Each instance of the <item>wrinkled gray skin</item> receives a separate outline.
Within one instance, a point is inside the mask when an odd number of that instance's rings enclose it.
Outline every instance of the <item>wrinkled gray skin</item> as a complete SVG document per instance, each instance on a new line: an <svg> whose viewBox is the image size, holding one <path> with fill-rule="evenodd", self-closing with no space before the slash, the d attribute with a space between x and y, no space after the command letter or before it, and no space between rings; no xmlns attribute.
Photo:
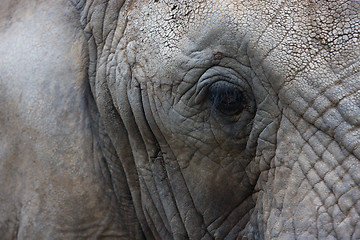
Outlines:
<svg viewBox="0 0 360 240"><path fill-rule="evenodd" d="M209 1L155 0L150 1L92 0L0 0L0 239L101 239L234 239L244 237L251 239L360 239L360 2L356 0L288 0L243 1L239 0ZM210 94L225 82L227 89L236 89L242 93L241 110L229 115Z"/></svg>

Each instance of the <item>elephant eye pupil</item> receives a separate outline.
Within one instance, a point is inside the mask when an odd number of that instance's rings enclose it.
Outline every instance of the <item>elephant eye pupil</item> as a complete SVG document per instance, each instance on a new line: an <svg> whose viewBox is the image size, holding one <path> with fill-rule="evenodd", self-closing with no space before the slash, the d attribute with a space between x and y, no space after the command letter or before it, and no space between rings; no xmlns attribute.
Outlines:
<svg viewBox="0 0 360 240"><path fill-rule="evenodd" d="M241 113L245 107L246 102L243 94L238 87L234 85L227 82L217 82L210 86L208 92L208 97L212 103L215 108L222 113L228 116L236 115Z"/></svg>

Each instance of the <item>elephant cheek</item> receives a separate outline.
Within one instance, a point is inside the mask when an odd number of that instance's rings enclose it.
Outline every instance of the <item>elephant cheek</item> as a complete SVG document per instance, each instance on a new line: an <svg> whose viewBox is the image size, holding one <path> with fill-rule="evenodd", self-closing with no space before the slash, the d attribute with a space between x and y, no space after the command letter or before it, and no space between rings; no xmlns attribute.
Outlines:
<svg viewBox="0 0 360 240"><path fill-rule="evenodd" d="M360 169L360 165L358 159L327 134L298 117L292 110L288 109L283 112L277 137L277 143L275 154L270 163L272 167L268 170L262 172L258 181L257 188L259 192L255 209L251 222L258 226L252 229L262 229L264 239L276 238L291 239L299 237L304 239L325 238L333 237L338 238L348 238L359 230L360 210L358 204L360 197L358 173Z"/></svg>

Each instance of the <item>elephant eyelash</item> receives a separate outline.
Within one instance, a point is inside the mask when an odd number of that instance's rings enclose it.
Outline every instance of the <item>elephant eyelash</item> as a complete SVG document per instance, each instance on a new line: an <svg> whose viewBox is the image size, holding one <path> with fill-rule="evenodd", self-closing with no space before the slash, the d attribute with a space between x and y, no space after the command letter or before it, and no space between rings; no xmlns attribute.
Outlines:
<svg viewBox="0 0 360 240"><path fill-rule="evenodd" d="M222 82L217 82L211 85L208 90L208 98L212 103L213 107L222 113L227 116L232 116L240 114L244 110L246 106L246 100L241 90L236 86L227 82L221 81Z"/></svg>

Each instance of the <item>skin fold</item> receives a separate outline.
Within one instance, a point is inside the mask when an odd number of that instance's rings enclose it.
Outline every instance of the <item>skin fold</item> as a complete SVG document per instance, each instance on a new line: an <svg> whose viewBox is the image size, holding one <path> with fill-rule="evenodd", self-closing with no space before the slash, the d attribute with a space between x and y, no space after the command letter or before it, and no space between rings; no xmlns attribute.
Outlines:
<svg viewBox="0 0 360 240"><path fill-rule="evenodd" d="M324 1L238 0L210 1L156 0L131 1L119 0L1 0L0 8L0 239L360 239L360 2L356 0Z"/></svg>

